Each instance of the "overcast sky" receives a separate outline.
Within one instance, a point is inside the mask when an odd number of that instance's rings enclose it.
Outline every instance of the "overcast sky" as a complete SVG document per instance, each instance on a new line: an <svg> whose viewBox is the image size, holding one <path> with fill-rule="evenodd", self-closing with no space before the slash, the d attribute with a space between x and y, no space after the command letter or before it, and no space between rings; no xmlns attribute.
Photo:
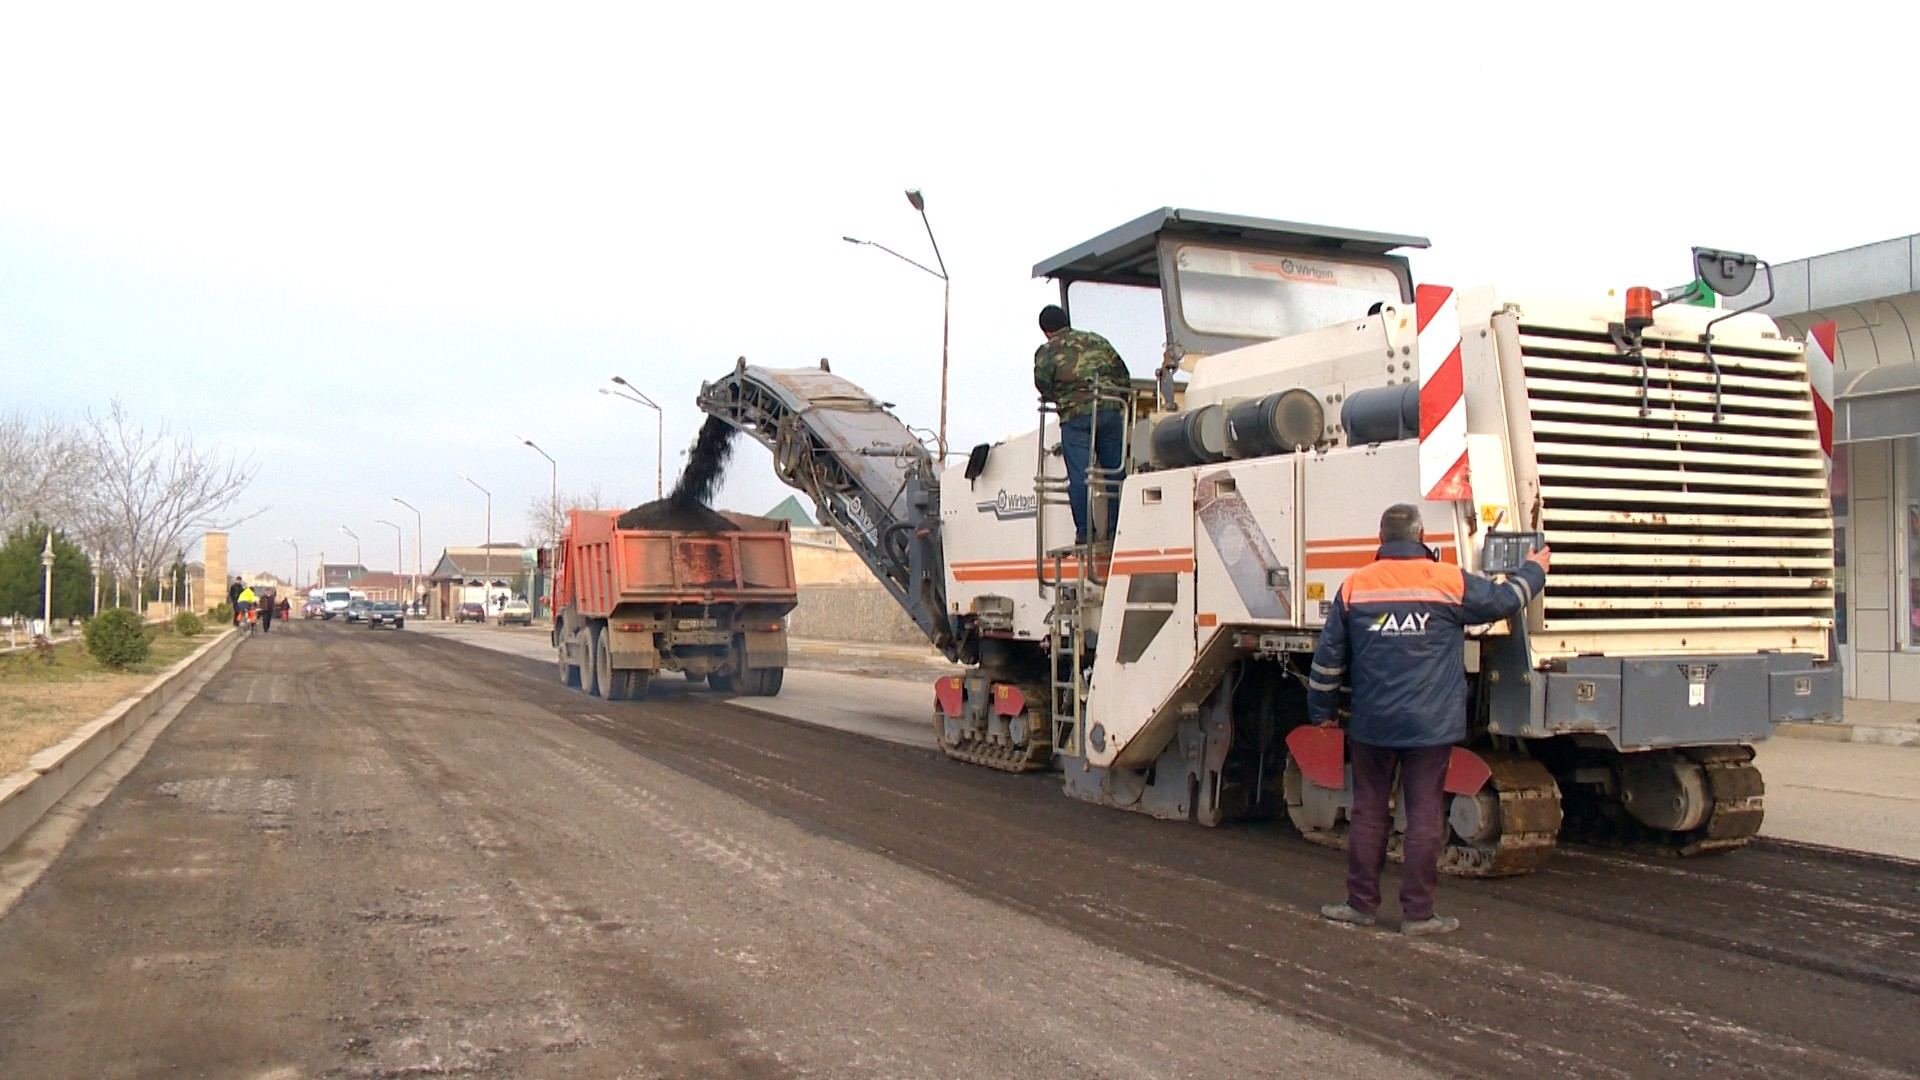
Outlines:
<svg viewBox="0 0 1920 1080"><path fill-rule="evenodd" d="M261 470L242 510L268 509L233 535L235 568L291 570L290 536L312 561L352 559L351 526L375 568L394 564L392 520L414 529L396 494L425 511L425 553L482 540L485 501L458 473L492 489L495 540L524 537L528 502L548 492L548 463L512 437L523 432L558 458L563 490L598 486L620 506L653 496L653 414L595 393L617 371L666 405L667 474L700 422L692 395L741 356L774 367L823 358L921 426L937 417L940 282L842 235L869 238L931 263L924 231L901 189L922 187L953 283L951 443L960 447L1029 425L1034 313L1052 294L1029 276L1036 261L1163 204L1429 236L1435 246L1413 257L1416 280L1583 288L1686 280L1689 245L1708 243L1787 260L1917 230L1901 122L1917 20L1898 5L1796 4L1781 18L1754 4L1179 4L704 5L667 14L637 5L7 5L0 28L0 407L78 416L119 396L137 416L251 457ZM760 449L748 449L727 481L722 504L762 512L785 495Z"/></svg>

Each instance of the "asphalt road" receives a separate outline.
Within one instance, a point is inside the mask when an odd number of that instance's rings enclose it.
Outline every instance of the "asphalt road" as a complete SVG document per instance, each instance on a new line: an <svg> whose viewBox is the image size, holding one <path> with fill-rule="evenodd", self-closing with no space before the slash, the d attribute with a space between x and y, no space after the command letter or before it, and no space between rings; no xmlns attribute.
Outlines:
<svg viewBox="0 0 1920 1080"><path fill-rule="evenodd" d="M1762 837L1920 861L1920 749L1781 737L1759 745L1757 758L1768 788ZM943 672L961 670L903 657L898 649L797 642L783 692L776 698L738 699L739 706L911 746L934 747L928 714L931 681ZM417 630L544 662L553 655L545 630L423 623ZM678 679L669 677L660 684L659 693L685 692Z"/></svg>
<svg viewBox="0 0 1920 1080"><path fill-rule="evenodd" d="M1013 777L946 762L931 752L755 713L667 679L649 700L611 705L560 688L547 661L485 652L439 636L298 624L243 645L0 926L0 1075L1068 1076L1539 1075L1911 1076L1920 1071L1920 873L1912 864L1773 846L1684 863L1573 848L1526 880L1446 884L1442 903L1467 924L1454 938L1422 941L1321 923L1312 908L1339 892L1340 858L1268 825L1205 831L1067 801L1049 776Z"/></svg>

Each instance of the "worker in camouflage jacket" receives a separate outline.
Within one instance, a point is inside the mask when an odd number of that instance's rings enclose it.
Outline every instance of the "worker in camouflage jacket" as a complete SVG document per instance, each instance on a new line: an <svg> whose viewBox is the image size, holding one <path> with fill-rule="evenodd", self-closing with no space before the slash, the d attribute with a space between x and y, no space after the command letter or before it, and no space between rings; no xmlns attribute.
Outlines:
<svg viewBox="0 0 1920 1080"><path fill-rule="evenodd" d="M1124 475L1122 448L1127 417L1125 408L1115 403L1098 404L1094 397L1096 383L1102 394L1125 393L1130 386L1131 374L1112 344L1098 333L1073 329L1063 308L1050 304L1039 313L1039 325L1047 340L1034 353L1034 383L1042 399L1057 405L1061 446L1067 474L1069 499L1078 545L1090 542L1088 472L1095 455L1112 483L1104 526L1098 539L1110 542L1118 523L1118 482Z"/></svg>

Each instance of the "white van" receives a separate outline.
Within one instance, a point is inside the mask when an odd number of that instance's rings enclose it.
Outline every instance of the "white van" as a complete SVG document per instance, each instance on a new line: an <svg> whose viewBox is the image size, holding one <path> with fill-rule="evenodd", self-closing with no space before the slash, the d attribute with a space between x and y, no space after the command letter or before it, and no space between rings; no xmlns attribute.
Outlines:
<svg viewBox="0 0 1920 1080"><path fill-rule="evenodd" d="M351 604L353 597L352 590L344 588L326 588L323 593L323 606L322 619L329 619L345 613Z"/></svg>

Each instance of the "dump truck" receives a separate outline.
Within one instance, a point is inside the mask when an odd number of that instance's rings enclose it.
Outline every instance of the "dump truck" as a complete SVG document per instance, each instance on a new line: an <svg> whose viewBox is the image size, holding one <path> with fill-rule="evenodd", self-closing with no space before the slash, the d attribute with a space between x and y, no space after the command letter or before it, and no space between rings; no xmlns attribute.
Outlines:
<svg viewBox="0 0 1920 1080"><path fill-rule="evenodd" d="M678 671L693 679L705 678L714 689L769 697L779 693L787 660L785 617L796 606L797 594L790 535L786 521L706 510L688 517L701 528L619 528L620 510L572 510L557 550L552 637L561 683L611 701L641 697L657 672Z"/></svg>
<svg viewBox="0 0 1920 1080"><path fill-rule="evenodd" d="M1782 722L1837 719L1842 685L1833 657L1834 537L1827 483L1832 432L1803 348L1762 314L1691 305L1704 288L1603 290L1584 297L1415 283L1404 250L1427 247L1423 238L1165 207L1037 264L1081 329L1158 323L1166 336L1154 376L1095 391L1129 416L1122 473L1090 475L1092 541L1075 543L1054 410L1043 404L1033 425L947 463L879 400L828 370L747 366L704 386L698 404L771 448L779 477L808 494L937 647L968 670L936 681L930 713L939 747L952 758L1005 771L1058 770L1070 797L1207 826L1246 816L1285 816L1311 841L1343 845L1351 787L1341 739L1306 722L1311 658L1337 589L1374 556L1380 511L1397 502L1419 506L1433 558L1497 576L1544 542L1553 548L1553 574L1523 616L1474 630L1460 659L1471 686L1469 737L1452 755L1445 869L1468 877L1522 874L1543 865L1564 833L1686 856L1740 847L1760 828L1764 788L1751 748ZM1696 248L1696 281L1729 297L1771 270L1750 255ZM1114 535L1103 535L1108 501L1120 503Z"/></svg>

